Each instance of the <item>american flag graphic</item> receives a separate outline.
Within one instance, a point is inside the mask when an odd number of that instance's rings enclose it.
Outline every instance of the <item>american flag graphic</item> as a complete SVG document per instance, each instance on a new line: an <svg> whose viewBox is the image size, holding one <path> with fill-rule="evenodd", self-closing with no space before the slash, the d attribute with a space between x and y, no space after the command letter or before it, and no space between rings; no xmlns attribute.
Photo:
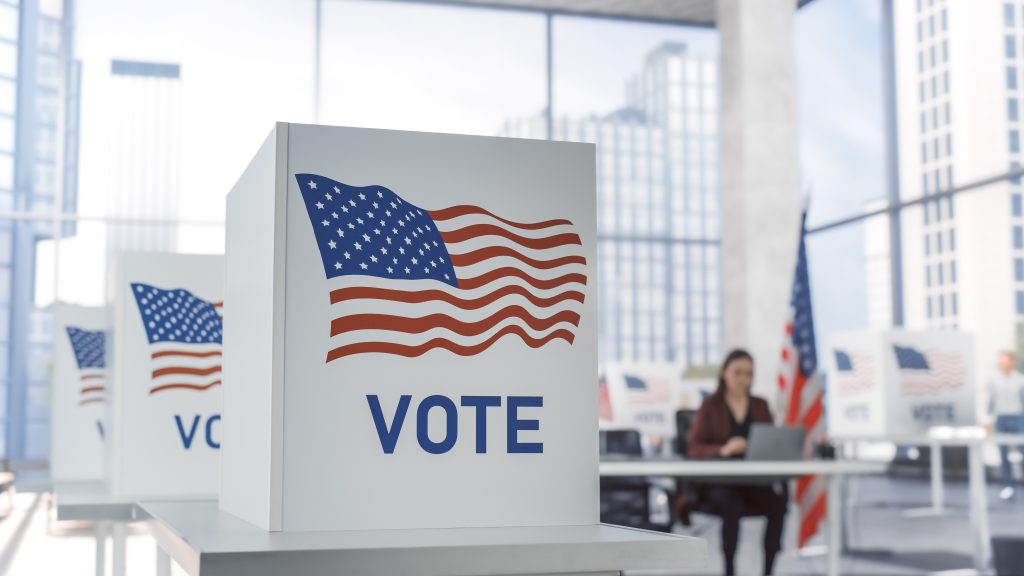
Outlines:
<svg viewBox="0 0 1024 576"><path fill-rule="evenodd" d="M77 365L80 384L80 393L79 405L103 402L106 390L107 374L105 363L105 333L101 331L91 331L68 325L66 329L71 344Z"/></svg>
<svg viewBox="0 0 1024 576"><path fill-rule="evenodd" d="M813 444L825 441L825 432L823 414L823 392L819 374L806 252L806 211L802 218L797 260L790 303L790 320L786 323L784 342L781 354L781 366L778 380L784 425L802 425L807 432L807 449L808 455ZM816 534L826 513L826 480L819 476L803 476L796 481L796 498L800 515L798 546L803 548L811 537Z"/></svg>
<svg viewBox="0 0 1024 576"><path fill-rule="evenodd" d="M613 410L606 376L602 374L599 377L598 387L599 403L599 420L609 422L613 421Z"/></svg>
<svg viewBox="0 0 1024 576"><path fill-rule="evenodd" d="M937 350L919 350L909 346L894 345L893 349L896 359L903 393L910 395L932 395L962 387L966 379L966 365L963 357L960 353Z"/></svg>
<svg viewBox="0 0 1024 576"><path fill-rule="evenodd" d="M668 382L660 378L643 378L639 376L628 374L622 374L626 384L627 396L628 400L631 405L641 405L664 404L670 401L670 386Z"/></svg>
<svg viewBox="0 0 1024 576"><path fill-rule="evenodd" d="M184 289L164 289L141 283L132 283L131 288L139 309L148 342L152 368L150 394L177 389L204 391L221 384L222 327L221 302L208 302Z"/></svg>
<svg viewBox="0 0 1024 576"><path fill-rule="evenodd" d="M481 353L507 335L512 335L534 349L560 339L572 345L579 322L586 281L581 241L570 220L558 219L525 223L508 220L477 206L459 205L430 211L411 204L383 186L350 186L319 175L296 174L325 271L331 304L330 343L326 363L356 354L377 353L416 357L440 348L465 357Z"/></svg>
<svg viewBox="0 0 1024 576"><path fill-rule="evenodd" d="M836 383L839 394L848 395L872 388L875 382L876 375L874 359L872 354L863 352L835 349L833 352L836 364Z"/></svg>

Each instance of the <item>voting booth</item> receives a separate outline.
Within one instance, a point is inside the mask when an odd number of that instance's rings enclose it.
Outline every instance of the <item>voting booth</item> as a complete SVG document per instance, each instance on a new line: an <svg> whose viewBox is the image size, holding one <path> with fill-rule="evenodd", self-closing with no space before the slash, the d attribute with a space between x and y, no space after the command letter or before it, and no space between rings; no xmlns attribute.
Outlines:
<svg viewBox="0 0 1024 576"><path fill-rule="evenodd" d="M108 318L106 308L77 306L58 302L53 305L54 323L52 373L50 393L51 424L50 447L50 472L53 482L86 481L101 481L105 475L106 405L110 388L106 360Z"/></svg>
<svg viewBox="0 0 1024 576"><path fill-rule="evenodd" d="M221 436L221 365L224 264L222 256L151 253L123 253L117 260L113 275L113 342L111 368L113 383L110 405L110 489L115 496L212 496L217 493Z"/></svg>
<svg viewBox="0 0 1024 576"><path fill-rule="evenodd" d="M226 242L226 294L230 319L225 326L224 439L220 508L269 531L585 525L598 523L596 320L595 158L593 145L290 124L276 126L228 196Z"/></svg>
<svg viewBox="0 0 1024 576"><path fill-rule="evenodd" d="M602 403L600 426L606 429L623 428L636 429L648 437L670 438L676 435L675 413L680 409L691 410L699 409L705 397L713 393L715 386L714 379L684 379L685 365L673 363L609 363L599 366L599 392ZM607 395L607 408L603 402Z"/></svg>
<svg viewBox="0 0 1024 576"><path fill-rule="evenodd" d="M837 334L830 339L825 361L828 377L828 424L830 437L894 439L925 435L932 426L973 426L976 419L972 337L968 334L953 332L929 332L887 331Z"/></svg>

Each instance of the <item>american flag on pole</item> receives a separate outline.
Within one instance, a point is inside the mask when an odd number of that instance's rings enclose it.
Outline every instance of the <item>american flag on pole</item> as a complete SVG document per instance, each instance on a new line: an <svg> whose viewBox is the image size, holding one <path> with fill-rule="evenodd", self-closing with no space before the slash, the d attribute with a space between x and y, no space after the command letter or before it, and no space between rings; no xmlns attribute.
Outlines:
<svg viewBox="0 0 1024 576"><path fill-rule="evenodd" d="M956 389L962 387L966 379L966 365L963 356L957 352L936 350L919 350L911 346L894 345L893 350L896 357L903 393L911 395L924 395L937 394L943 391Z"/></svg>
<svg viewBox="0 0 1024 576"><path fill-rule="evenodd" d="M785 425L802 425L807 431L807 447L824 440L825 432L823 417L822 387L819 375L811 301L805 239L806 231L806 211L802 217L797 261L790 303L790 319L786 322L784 342L781 353L781 368L777 381L780 389L783 420ZM798 546L802 548L817 531L826 513L826 482L823 476L803 476L796 481L796 495L800 516L800 523L798 535Z"/></svg>
<svg viewBox="0 0 1024 576"><path fill-rule="evenodd" d="M331 306L330 343L325 362L359 354L376 353L415 357L439 348L464 357L479 354L506 336L514 336L535 349L558 339L572 344L579 323L586 279L582 243L570 220L560 219L524 223L508 220L477 206L460 205L428 211L410 203L383 186L351 186L316 174L296 174L328 282Z"/></svg>
<svg viewBox="0 0 1024 576"><path fill-rule="evenodd" d="M101 331L91 331L68 325L66 329L73 351L78 369L80 384L80 396L79 405L104 402L107 373L105 365L105 333Z"/></svg>
<svg viewBox="0 0 1024 576"><path fill-rule="evenodd" d="M152 368L150 394L177 389L204 391L221 384L222 327L221 302L208 302L184 289L164 289L141 283L132 283L131 288L140 312L147 339Z"/></svg>

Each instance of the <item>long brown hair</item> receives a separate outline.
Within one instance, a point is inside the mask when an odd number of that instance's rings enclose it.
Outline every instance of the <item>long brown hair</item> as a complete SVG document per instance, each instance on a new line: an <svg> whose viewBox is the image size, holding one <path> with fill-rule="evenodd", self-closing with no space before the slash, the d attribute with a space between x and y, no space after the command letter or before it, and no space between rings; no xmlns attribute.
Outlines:
<svg viewBox="0 0 1024 576"><path fill-rule="evenodd" d="M718 384L715 395L723 397L725 393L726 384L724 375L730 364L738 360L746 359L753 364L753 359L750 353L743 349L737 348L729 352L723 362L719 371Z"/></svg>

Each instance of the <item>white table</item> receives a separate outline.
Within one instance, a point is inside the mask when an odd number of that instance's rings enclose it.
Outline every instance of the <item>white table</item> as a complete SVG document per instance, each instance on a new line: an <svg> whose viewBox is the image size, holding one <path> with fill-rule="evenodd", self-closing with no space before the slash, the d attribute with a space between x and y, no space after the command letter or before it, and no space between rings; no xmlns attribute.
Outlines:
<svg viewBox="0 0 1024 576"><path fill-rule="evenodd" d="M102 482L65 482L56 484L54 491L57 508L57 521L93 521L95 526L96 552L96 576L103 576L105 572L106 556L106 541L108 536L112 536L112 572L114 576L123 576L126 569L125 565L126 523L135 520L135 507L134 500L112 496Z"/></svg>
<svg viewBox="0 0 1024 576"><path fill-rule="evenodd" d="M56 485L54 490L57 512L57 520L90 521L95 523L96 555L96 576L104 576L106 560L106 540L109 535L112 540L112 576L124 576L126 572L126 546L127 524L140 519L137 498L112 495L102 481L93 482L63 482ZM157 551L157 576L170 576L170 560L158 546Z"/></svg>
<svg viewBox="0 0 1024 576"><path fill-rule="evenodd" d="M926 435L882 438L874 437L848 437L834 439L841 441L861 441L890 442L902 445L926 445L930 447L931 457L930 463L931 509L911 511L916 515L927 514L941 514L945 513L942 447L961 446L968 449L968 473L969 519L973 541L972 545L975 568L980 574L985 572L991 560L991 545L988 515L987 485L983 460L983 449L985 445L1003 446L1008 445L1024 446L1024 434L987 434L981 427L934 427Z"/></svg>
<svg viewBox="0 0 1024 576"><path fill-rule="evenodd" d="M191 576L261 576L265 575L314 576L349 574L360 576L443 576L573 574L577 576L615 574L627 569L701 568L706 563L706 542L701 539L605 525L548 527L469 528L433 530L310 531L269 533L219 509L216 502L142 502L146 526L159 545Z"/></svg>
<svg viewBox="0 0 1024 576"><path fill-rule="evenodd" d="M704 478L765 477L792 478L807 475L819 475L828 477L827 509L828 533L828 548L827 575L839 576L840 544L842 540L842 477L848 475L884 473L887 467L885 463L832 460L779 461L715 460L674 460L661 460L601 461L600 472L602 476L666 476L699 479Z"/></svg>

